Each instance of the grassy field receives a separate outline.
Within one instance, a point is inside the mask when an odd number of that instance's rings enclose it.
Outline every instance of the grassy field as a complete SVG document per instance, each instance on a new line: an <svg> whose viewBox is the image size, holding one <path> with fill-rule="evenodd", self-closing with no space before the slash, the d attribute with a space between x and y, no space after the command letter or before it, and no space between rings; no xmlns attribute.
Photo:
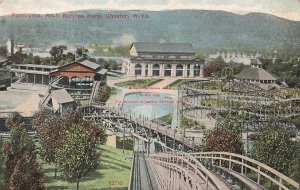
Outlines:
<svg viewBox="0 0 300 190"><path fill-rule="evenodd" d="M173 117L173 113L170 113L170 114L163 116L159 118L156 119L166 123L170 125L172 122Z"/></svg>
<svg viewBox="0 0 300 190"><path fill-rule="evenodd" d="M134 80L118 83L115 85L126 88L131 87L140 88L144 88L152 85L156 83L157 83L163 79L136 79L138 80Z"/></svg>
<svg viewBox="0 0 300 190"><path fill-rule="evenodd" d="M181 79L176 81L170 85L171 89L176 90L178 90L182 84L183 86L184 84L189 82L193 82L195 80L189 80Z"/></svg>
<svg viewBox="0 0 300 190"><path fill-rule="evenodd" d="M96 172L84 178L80 182L80 190L95 190L118 189L128 189L132 161L125 158L132 157L132 151L125 150L125 154L122 153L122 149L117 149L104 145L102 145L97 149L102 153L101 158L101 163L99 167ZM47 189L52 190L71 189L76 189L76 182L68 182L63 178L62 174L58 172L55 180L54 174L55 170L54 165L50 165L45 163L41 161L41 165L45 176L45 181Z"/></svg>

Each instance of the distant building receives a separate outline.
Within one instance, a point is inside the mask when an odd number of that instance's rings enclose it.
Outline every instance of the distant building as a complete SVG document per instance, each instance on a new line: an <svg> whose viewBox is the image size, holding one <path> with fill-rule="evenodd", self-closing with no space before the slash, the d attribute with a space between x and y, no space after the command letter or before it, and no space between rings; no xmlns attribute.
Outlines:
<svg viewBox="0 0 300 190"><path fill-rule="evenodd" d="M257 52L256 54L251 54L249 55L243 52L224 52L220 53L218 50L216 53L212 54L209 55L209 60L211 61L219 57L220 57L227 63L231 62L236 63L241 63L246 65L250 65L251 64L251 60L260 58L263 56Z"/></svg>
<svg viewBox="0 0 300 190"><path fill-rule="evenodd" d="M205 61L195 56L195 51L193 47L190 43L156 43L136 42L132 44L130 51L130 58L124 58L122 65L122 72L129 76L167 77L203 77L203 71L202 67Z"/></svg>
<svg viewBox="0 0 300 190"><path fill-rule="evenodd" d="M14 64L12 65L11 66L11 73L14 73L17 78L19 78L19 82L22 83L31 83L35 84L48 85L50 82L50 73L58 68L58 66L45 65L29 64Z"/></svg>
<svg viewBox="0 0 300 190"><path fill-rule="evenodd" d="M72 111L75 109L76 103L74 100L65 89L61 89L59 90L55 90L48 94L45 98L42 103L42 107L51 109L56 113L63 114L67 112Z"/></svg>
<svg viewBox="0 0 300 190"><path fill-rule="evenodd" d="M245 69L241 72L239 74L235 75L235 78L239 80L249 82L257 86L262 89L267 91L276 88L287 88L288 86L286 83L276 84L279 83L279 77L276 76L270 73L269 72L262 68L262 64L260 60L258 59L254 59L252 60L251 61L251 67L247 69Z"/></svg>

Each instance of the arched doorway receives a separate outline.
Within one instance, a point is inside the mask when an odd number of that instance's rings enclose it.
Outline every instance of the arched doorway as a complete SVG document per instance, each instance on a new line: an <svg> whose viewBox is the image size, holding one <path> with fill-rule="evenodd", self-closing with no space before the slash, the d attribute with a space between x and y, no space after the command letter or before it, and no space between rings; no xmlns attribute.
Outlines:
<svg viewBox="0 0 300 190"><path fill-rule="evenodd" d="M184 65L180 64L176 66L176 76L183 76L183 66Z"/></svg>
<svg viewBox="0 0 300 190"><path fill-rule="evenodd" d="M166 64L168 65L165 65L164 69L165 71L164 72L164 76L171 76L172 65L170 64Z"/></svg>
<svg viewBox="0 0 300 190"><path fill-rule="evenodd" d="M159 76L160 74L160 68L159 64L154 64L153 67L153 76Z"/></svg>
<svg viewBox="0 0 300 190"><path fill-rule="evenodd" d="M200 75L200 65L196 64L198 65L195 65L194 70L194 77L199 77Z"/></svg>
<svg viewBox="0 0 300 190"><path fill-rule="evenodd" d="M76 76L75 76L71 78L70 81L70 87L73 88L80 88L81 86L81 81L80 77Z"/></svg>
<svg viewBox="0 0 300 190"><path fill-rule="evenodd" d="M141 69L142 71L141 64L136 64L135 67L135 76L140 76L141 74Z"/></svg>
<svg viewBox="0 0 300 190"><path fill-rule="evenodd" d="M82 80L82 88L91 88L93 85L94 79L88 76L85 76Z"/></svg>

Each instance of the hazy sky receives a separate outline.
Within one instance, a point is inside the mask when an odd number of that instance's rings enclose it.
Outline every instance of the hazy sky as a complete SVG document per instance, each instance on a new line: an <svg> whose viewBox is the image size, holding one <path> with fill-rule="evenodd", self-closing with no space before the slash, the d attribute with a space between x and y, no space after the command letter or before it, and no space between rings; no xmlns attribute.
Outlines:
<svg viewBox="0 0 300 190"><path fill-rule="evenodd" d="M66 1L58 0L0 0L0 15L5 15L15 13L53 13L73 10L88 9L111 9L120 10L137 9L154 10L177 9L194 9L217 10L222 10L241 14L245 14L251 12L258 12L269 13L274 15L292 20L300 21L300 0L64 0Z"/></svg>

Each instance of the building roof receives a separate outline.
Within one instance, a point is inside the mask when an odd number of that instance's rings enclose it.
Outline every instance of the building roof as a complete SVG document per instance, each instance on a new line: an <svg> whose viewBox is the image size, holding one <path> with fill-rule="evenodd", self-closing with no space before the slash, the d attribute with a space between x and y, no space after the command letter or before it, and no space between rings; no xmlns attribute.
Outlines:
<svg viewBox="0 0 300 190"><path fill-rule="evenodd" d="M79 58L81 59L77 59L76 61L73 61L81 64L94 70L96 70L100 68L100 65L94 62L87 60L89 59L83 58Z"/></svg>
<svg viewBox="0 0 300 190"><path fill-rule="evenodd" d="M242 72L234 76L238 79L242 79L259 80L276 80L280 79L276 76L268 72L262 68L249 68L242 71Z"/></svg>
<svg viewBox="0 0 300 190"><path fill-rule="evenodd" d="M257 58L258 59L251 59L251 65L263 65L261 61Z"/></svg>
<svg viewBox="0 0 300 190"><path fill-rule="evenodd" d="M55 69L59 67L57 66L49 65L45 65L31 64L15 64L13 65L23 67L38 68L51 69Z"/></svg>
<svg viewBox="0 0 300 190"><path fill-rule="evenodd" d="M139 42L135 42L131 45L135 47L137 52L140 53L148 53L146 52L153 53L185 53L194 54L195 52L194 48L193 48L192 44L188 43L157 43Z"/></svg>
<svg viewBox="0 0 300 190"><path fill-rule="evenodd" d="M102 68L101 70L97 72L97 73L101 75L105 75L108 71L108 69L106 69Z"/></svg>
<svg viewBox="0 0 300 190"><path fill-rule="evenodd" d="M59 89L61 90L56 90L52 91L50 97L51 95L51 98L55 100L59 103L61 104L65 103L74 102L74 100L65 89Z"/></svg>

